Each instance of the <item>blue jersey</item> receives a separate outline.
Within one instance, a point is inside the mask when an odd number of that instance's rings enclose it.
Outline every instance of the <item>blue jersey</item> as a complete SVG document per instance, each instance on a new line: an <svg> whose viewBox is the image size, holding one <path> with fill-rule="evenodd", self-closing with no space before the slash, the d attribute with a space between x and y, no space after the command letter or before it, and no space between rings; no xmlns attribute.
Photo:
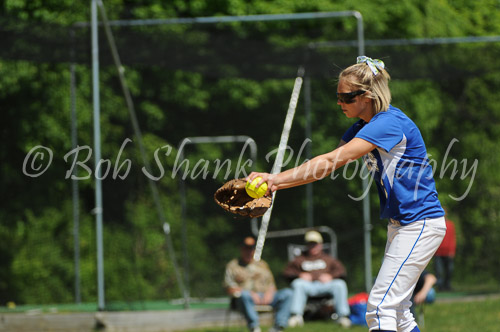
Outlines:
<svg viewBox="0 0 500 332"><path fill-rule="evenodd" d="M363 157L368 169L372 174L377 185L380 200L381 218L391 218L398 221L403 225L426 218L436 218L444 215L444 211L441 206L435 186L432 169L428 161L426 148L420 132L415 123L400 110L391 105L387 111L379 112L367 123L361 119L347 130L342 139L347 142L357 137L374 144L378 147Z"/></svg>

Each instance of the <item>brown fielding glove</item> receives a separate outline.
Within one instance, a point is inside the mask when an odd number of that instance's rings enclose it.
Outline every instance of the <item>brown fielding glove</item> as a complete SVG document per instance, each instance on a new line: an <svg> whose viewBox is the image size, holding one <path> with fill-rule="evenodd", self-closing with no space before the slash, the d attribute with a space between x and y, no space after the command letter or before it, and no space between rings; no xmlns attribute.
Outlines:
<svg viewBox="0 0 500 332"><path fill-rule="evenodd" d="M259 198L253 198L248 195L245 190L246 180L242 178L243 179L234 179L227 182L216 191L214 195L215 202L225 210L235 214L238 214L242 216L247 216L252 218L261 216L268 210L272 203L271 197L267 196Z"/></svg>

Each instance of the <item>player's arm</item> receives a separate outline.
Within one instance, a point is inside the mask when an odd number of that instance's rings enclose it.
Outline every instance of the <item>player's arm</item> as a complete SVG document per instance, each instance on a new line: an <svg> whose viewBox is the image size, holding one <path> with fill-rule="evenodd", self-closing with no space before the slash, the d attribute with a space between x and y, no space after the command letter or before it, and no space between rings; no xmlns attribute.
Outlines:
<svg viewBox="0 0 500 332"><path fill-rule="evenodd" d="M374 144L359 138L355 138L348 142L341 145L334 150L326 154L320 155L301 165L278 174L273 174L252 172L247 179L252 180L258 176L262 177L261 183L266 182L271 191L293 187L316 181L324 178L332 172L346 164L355 160L366 154L376 148Z"/></svg>

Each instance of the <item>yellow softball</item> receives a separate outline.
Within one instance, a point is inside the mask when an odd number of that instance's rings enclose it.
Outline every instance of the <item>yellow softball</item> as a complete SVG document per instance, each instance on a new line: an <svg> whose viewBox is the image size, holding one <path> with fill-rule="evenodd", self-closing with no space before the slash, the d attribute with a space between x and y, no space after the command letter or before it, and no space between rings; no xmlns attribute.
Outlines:
<svg viewBox="0 0 500 332"><path fill-rule="evenodd" d="M267 191L268 187L267 183L265 182L261 184L257 189L256 186L262 179L261 177L257 177L251 182L247 182L245 186L246 191L249 196L253 198L259 198L264 196Z"/></svg>

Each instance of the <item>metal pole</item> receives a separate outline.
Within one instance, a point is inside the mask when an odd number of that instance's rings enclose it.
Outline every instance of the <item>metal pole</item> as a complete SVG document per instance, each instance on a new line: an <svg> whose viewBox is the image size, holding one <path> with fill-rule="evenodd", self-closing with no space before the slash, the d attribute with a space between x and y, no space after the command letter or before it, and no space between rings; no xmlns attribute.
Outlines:
<svg viewBox="0 0 500 332"><path fill-rule="evenodd" d="M189 260L187 250L187 233L186 210L186 202L185 198L186 194L185 185L185 181L181 176L179 179L179 190L180 196L184 199L181 199L181 222L182 226L181 235L182 239L183 259L183 264L184 286L183 292L184 304L184 308L188 309L190 305L189 302L190 292L189 279ZM184 159L183 151L181 150L179 155L181 160L185 160Z"/></svg>
<svg viewBox="0 0 500 332"><path fill-rule="evenodd" d="M144 168L150 173L151 169L149 161L147 157L139 124L137 117L133 100L125 76L125 69L122 64L112 31L111 31L105 8L101 0L97 0L98 7L99 7L103 23L104 29L117 71L124 96L131 120L134 132L137 137L140 153L144 164ZM179 288L185 299L185 308L188 309L189 305L188 301L189 295L186 290L182 281L179 277L178 267L175 253L171 244L171 236L170 232L165 230L170 230L169 225L166 221L166 219L160 199L159 192L156 182L148 176L148 182L152 193L158 216L163 225L169 253L174 267L178 282ZM181 190L185 189L181 185Z"/></svg>
<svg viewBox="0 0 500 332"><path fill-rule="evenodd" d="M294 117L303 82L305 71L304 67L301 65L298 69L297 76L295 80L283 128L281 135L276 158L271 173L274 174L280 173L286 148ZM263 216L260 228L258 234L254 257L254 261L260 261L264 245L271 214L273 209L273 205L270 207ZM276 191L272 193L272 199L274 202L276 195Z"/></svg>
<svg viewBox="0 0 500 332"><path fill-rule="evenodd" d="M79 223L79 195L78 180L74 179L72 181L73 220L74 253L74 266L75 280L74 284L75 288L75 303L80 304L81 302L80 279L80 258ZM72 60L70 67L70 97L71 119L71 133L72 149L77 148L77 127L76 104L76 83L75 64ZM74 45L72 42L71 57L73 61L74 58ZM70 32L72 41L74 41L74 31L73 28ZM73 175L76 175L76 169L73 169Z"/></svg>
<svg viewBox="0 0 500 332"><path fill-rule="evenodd" d="M366 291L370 291L372 286L372 272L371 249L371 231L372 227L370 217L370 206L369 195L367 194L363 199L363 214L364 236L364 242L365 282ZM357 37L358 55L365 55L365 45L364 34L363 19L361 13L354 11L348 12L339 12L341 16L354 16L357 21ZM317 43L311 43L308 48L314 49L312 48L326 47L336 45L335 42L321 42ZM363 192L367 192L367 188L369 184L367 177L364 175L362 184ZM306 132L308 131L307 127L310 126L310 117L306 114ZM305 93L307 98L308 92L308 88L306 83L306 89ZM306 105L306 113L308 111ZM309 201L308 206L309 208Z"/></svg>
<svg viewBox="0 0 500 332"><path fill-rule="evenodd" d="M97 11L97 0L91 0L91 40L92 52L93 104L94 144L95 172L95 206L94 211L96 218L96 236L97 258L97 275L98 297L98 310L105 310L104 283L103 245L103 229L102 225L103 221L102 196L101 172L98 166L101 159L101 155L100 142L101 138L100 127L100 109L99 86L99 61Z"/></svg>
<svg viewBox="0 0 500 332"><path fill-rule="evenodd" d="M266 234L268 238L277 238L290 237L294 236L303 235L311 230L315 230L321 233L327 233L330 239L331 246L329 251L330 251L331 256L337 258L338 256L337 243L338 243L336 234L333 229L327 226L318 226L320 227L303 228L291 229L279 231L270 231Z"/></svg>
<svg viewBox="0 0 500 332"><path fill-rule="evenodd" d="M181 291L181 293L184 297L185 301L184 305L186 310L189 308L188 293L186 293L186 289L184 284L177 264L177 260L173 246L171 235L171 229L169 223L165 222L163 225L163 229L165 234L165 240L168 247L168 251L174 268L174 272Z"/></svg>
<svg viewBox="0 0 500 332"><path fill-rule="evenodd" d="M372 271L371 248L371 231L372 227L370 217L370 211L369 188L368 190L369 183L367 174L364 175L362 180L363 192L366 194L363 198L363 211L364 249L365 271L365 287L367 292L371 291L372 285ZM365 48L364 35L363 20L362 16L359 12L355 12L355 16L357 20L358 48L358 55L365 55Z"/></svg>
<svg viewBox="0 0 500 332"><path fill-rule="evenodd" d="M339 11L337 12L313 12L303 13L281 14L248 15L236 16L220 16L206 17L184 18L160 19L148 19L126 20L114 20L109 22L110 25L115 26L135 26L158 25L181 24L209 24L220 23L243 22L272 21L289 20L287 21L316 19L323 19L345 17L361 15L358 11ZM87 22L77 22L74 27L86 27L90 24Z"/></svg>
<svg viewBox="0 0 500 332"><path fill-rule="evenodd" d="M312 142L311 135L312 137L311 122L311 80L310 76L306 74L304 81L304 99L306 120L305 137L306 140L311 140L306 147L306 157L308 160L311 159L312 153ZM307 227L313 227L314 223L313 198L313 183L308 183L306 186L306 198L307 210L306 215Z"/></svg>
<svg viewBox="0 0 500 332"><path fill-rule="evenodd" d="M354 11L353 14L357 20L357 29L358 49L358 54L360 55L364 55L365 51L364 30L363 23L363 19L361 13Z"/></svg>
<svg viewBox="0 0 500 332"><path fill-rule="evenodd" d="M369 184L366 174L363 178L363 188L365 195L363 199L363 217L364 245L364 249L365 271L365 287L367 292L371 291L372 285L372 271L371 248L371 233L372 227L370 219L370 207L369 192L367 188ZM366 170L365 173L369 173L366 168L362 168Z"/></svg>

